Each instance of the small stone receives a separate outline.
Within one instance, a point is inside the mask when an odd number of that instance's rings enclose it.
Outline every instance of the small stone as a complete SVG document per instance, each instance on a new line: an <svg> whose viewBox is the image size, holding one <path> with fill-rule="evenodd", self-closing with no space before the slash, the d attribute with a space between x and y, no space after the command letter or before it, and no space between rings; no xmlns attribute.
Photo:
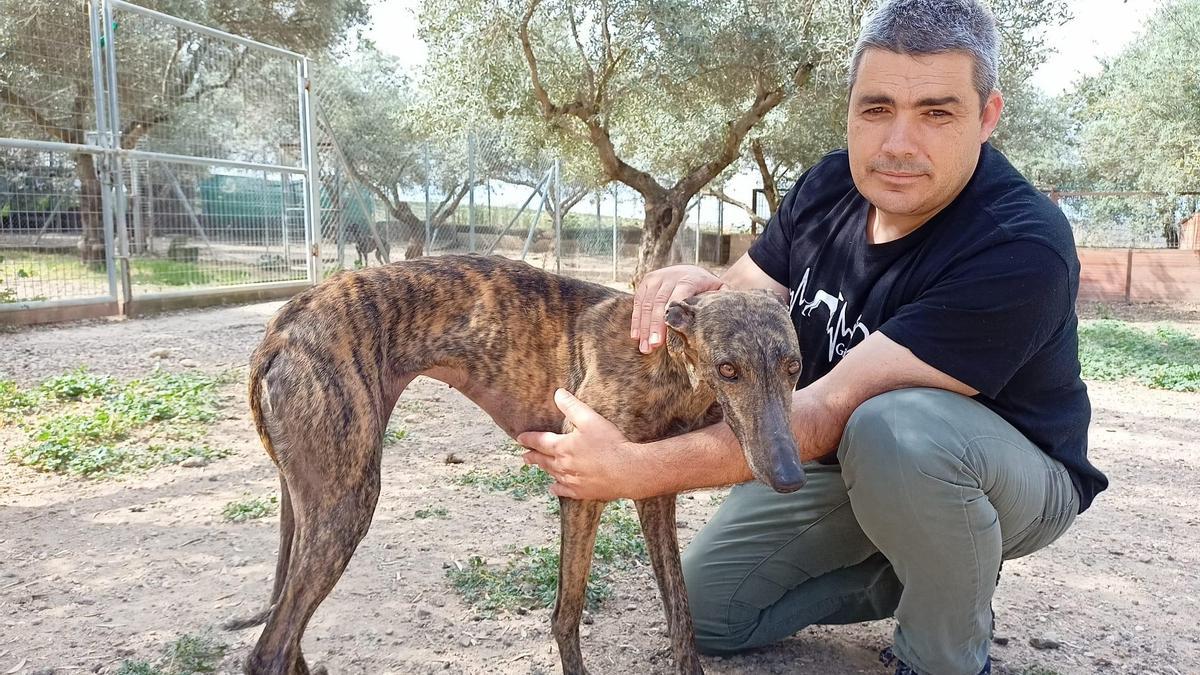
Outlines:
<svg viewBox="0 0 1200 675"><path fill-rule="evenodd" d="M626 612L627 611L632 612L637 610L637 605L631 604L630 604L625 607Z"/></svg>
<svg viewBox="0 0 1200 675"><path fill-rule="evenodd" d="M581 620L583 624L591 625L594 624L594 617L590 612L584 611L582 615L582 619Z"/></svg>
<svg viewBox="0 0 1200 675"><path fill-rule="evenodd" d="M186 368L195 368L199 366L198 362L192 359L183 359L180 361L180 365Z"/></svg>
<svg viewBox="0 0 1200 675"><path fill-rule="evenodd" d="M458 640L458 645L463 648L469 648L472 643L470 637L464 636Z"/></svg>
<svg viewBox="0 0 1200 675"><path fill-rule="evenodd" d="M131 656L136 652L132 648L126 647L119 647L115 651L116 655L120 657Z"/></svg>
<svg viewBox="0 0 1200 675"><path fill-rule="evenodd" d="M147 356L152 359L165 359L171 357L171 350L168 348L161 348L150 351Z"/></svg>
<svg viewBox="0 0 1200 675"><path fill-rule="evenodd" d="M451 452L444 457L444 463L449 464L460 464L464 463L464 460L458 457L455 453Z"/></svg>
<svg viewBox="0 0 1200 675"><path fill-rule="evenodd" d="M1047 638L1040 638L1034 637L1029 640L1029 643L1033 648L1041 650L1056 650L1061 648L1061 643L1055 640Z"/></svg>
<svg viewBox="0 0 1200 675"><path fill-rule="evenodd" d="M993 637L992 642L999 646L1006 646L1010 643L1010 638L1006 637L1002 637L996 636L998 637Z"/></svg>
<svg viewBox="0 0 1200 675"><path fill-rule="evenodd" d="M198 468L207 466L208 462L206 458L198 456L192 456L182 460L179 464L179 466L185 468Z"/></svg>

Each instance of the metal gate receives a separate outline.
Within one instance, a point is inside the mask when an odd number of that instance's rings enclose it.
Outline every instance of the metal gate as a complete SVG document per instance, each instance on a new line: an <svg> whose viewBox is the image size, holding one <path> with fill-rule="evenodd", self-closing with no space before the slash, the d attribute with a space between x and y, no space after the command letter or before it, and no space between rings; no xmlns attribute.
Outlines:
<svg viewBox="0 0 1200 675"><path fill-rule="evenodd" d="M79 5L68 2L0 37L0 283L0 323L25 323L116 314L234 299L280 297L319 280L323 274L317 236L322 203L339 197L321 192L308 61L304 56L118 0Z"/></svg>

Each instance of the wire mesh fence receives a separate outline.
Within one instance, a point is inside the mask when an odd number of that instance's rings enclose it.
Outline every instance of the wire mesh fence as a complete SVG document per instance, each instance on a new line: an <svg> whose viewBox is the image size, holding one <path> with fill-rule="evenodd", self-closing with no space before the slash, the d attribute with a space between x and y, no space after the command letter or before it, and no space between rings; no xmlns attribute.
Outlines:
<svg viewBox="0 0 1200 675"><path fill-rule="evenodd" d="M1049 195L1070 221L1077 245L1081 247L1155 249L1200 248L1191 243L1195 240L1191 233L1193 219L1200 210L1200 193L1111 192L1067 192L1049 191Z"/></svg>
<svg viewBox="0 0 1200 675"><path fill-rule="evenodd" d="M0 301L32 312L47 304L104 301L117 311L143 300L202 293L213 294L271 284L314 283L336 271L423 255L454 253L500 254L544 269L604 282L630 280L637 262L645 210L640 196L628 188L579 179L547 152L531 155L504 129L466 120L457 128L432 127L414 113L406 76L360 55L319 61L118 0L80 5L69 3L38 4L37 16L20 2L0 1ZM722 262L720 207L713 198L696 203L678 236L671 262Z"/></svg>

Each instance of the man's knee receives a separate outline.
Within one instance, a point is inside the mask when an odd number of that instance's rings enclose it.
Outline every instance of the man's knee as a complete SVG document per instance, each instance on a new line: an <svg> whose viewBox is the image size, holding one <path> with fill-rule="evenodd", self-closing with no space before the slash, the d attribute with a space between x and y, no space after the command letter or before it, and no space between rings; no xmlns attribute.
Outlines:
<svg viewBox="0 0 1200 675"><path fill-rule="evenodd" d="M947 459L960 460L963 455L948 441L961 436L947 414L947 409L964 403L975 404L966 397L949 391L929 388L910 388L887 392L867 400L856 409L846 424L838 455L844 471L854 472L885 466L895 469L920 471L927 462L942 462Z"/></svg>

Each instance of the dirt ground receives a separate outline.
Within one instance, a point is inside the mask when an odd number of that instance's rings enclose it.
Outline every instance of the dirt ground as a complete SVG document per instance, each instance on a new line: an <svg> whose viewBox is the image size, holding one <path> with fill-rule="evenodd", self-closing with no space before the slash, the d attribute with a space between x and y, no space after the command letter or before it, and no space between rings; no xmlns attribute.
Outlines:
<svg viewBox="0 0 1200 675"><path fill-rule="evenodd" d="M0 674L115 672L123 659L155 659L164 645L183 633L215 635L231 648L218 670L235 673L258 630L227 633L217 627L225 619L257 610L268 597L277 552L277 517L235 525L221 520L221 508L233 499L276 492L275 472L252 430L241 384L223 390L226 406L209 439L235 453L203 468L168 467L125 479L96 481L50 476L0 462ZM1200 673L1200 489L1200 395L1149 390L1132 384L1089 383L1095 414L1091 434L1092 458L1111 478L1113 486L1053 547L1007 565L996 597L997 635L1009 640L991 650L999 665L1014 673ZM544 499L522 501L452 481L473 468L495 469L519 462L507 447L507 437L458 393L430 380L417 380L395 411L409 436L385 451L382 495L372 528L333 594L320 607L307 632L304 649L309 661L327 663L331 673L559 673L547 610L486 617L465 605L446 579L446 567L475 555L502 562L514 546L550 544L558 535ZM127 379L151 371L154 350L171 349L165 368L216 373L243 366L278 302L125 321L100 321L0 333L0 376L30 383L79 365ZM651 572L644 567L620 573L613 596L583 628L584 655L594 673L670 673L671 669L661 611ZM891 621L811 629L770 648L735 657L704 659L709 673L884 673L876 654L890 642ZM1083 314L1173 324L1200 335L1200 310L1092 307ZM680 497L680 537L687 542L717 507L711 492ZM416 519L414 510L440 505L451 519ZM1059 649L1036 650L1031 638L1056 639ZM4 446L15 442L12 428L0 432ZM465 461L457 466L443 461L450 451Z"/></svg>

